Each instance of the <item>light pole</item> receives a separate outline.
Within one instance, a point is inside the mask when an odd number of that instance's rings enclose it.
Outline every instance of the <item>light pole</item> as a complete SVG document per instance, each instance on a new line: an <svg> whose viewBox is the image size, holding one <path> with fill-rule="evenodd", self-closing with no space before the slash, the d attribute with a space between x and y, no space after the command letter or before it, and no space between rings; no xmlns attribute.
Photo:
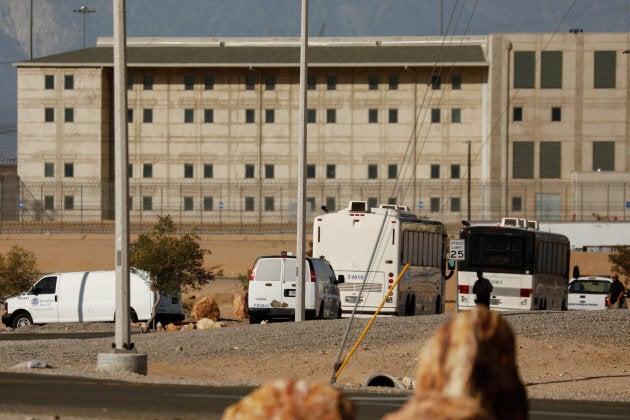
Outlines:
<svg viewBox="0 0 630 420"><path fill-rule="evenodd" d="M86 6L82 6L78 9L74 9L73 12L76 13L81 13L83 16L83 47L84 49L86 44L85 33L86 33L85 28L85 15L88 13L95 13L95 10L90 9Z"/></svg>

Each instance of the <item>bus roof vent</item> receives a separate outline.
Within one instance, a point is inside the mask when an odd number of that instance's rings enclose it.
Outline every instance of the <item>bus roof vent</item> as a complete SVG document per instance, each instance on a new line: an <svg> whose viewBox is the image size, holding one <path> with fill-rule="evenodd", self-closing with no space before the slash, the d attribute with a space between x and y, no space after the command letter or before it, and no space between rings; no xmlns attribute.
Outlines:
<svg viewBox="0 0 630 420"><path fill-rule="evenodd" d="M364 213L368 211L368 205L366 201L350 201L349 208L351 212L362 212Z"/></svg>
<svg viewBox="0 0 630 420"><path fill-rule="evenodd" d="M501 226L508 226L517 227L521 226L520 223L520 219L511 217L503 217L501 221Z"/></svg>
<svg viewBox="0 0 630 420"><path fill-rule="evenodd" d="M378 207L385 209L389 209L398 210L398 206L394 204L382 204Z"/></svg>
<svg viewBox="0 0 630 420"><path fill-rule="evenodd" d="M538 222L535 220L528 220L526 221L528 229L538 230L539 228Z"/></svg>

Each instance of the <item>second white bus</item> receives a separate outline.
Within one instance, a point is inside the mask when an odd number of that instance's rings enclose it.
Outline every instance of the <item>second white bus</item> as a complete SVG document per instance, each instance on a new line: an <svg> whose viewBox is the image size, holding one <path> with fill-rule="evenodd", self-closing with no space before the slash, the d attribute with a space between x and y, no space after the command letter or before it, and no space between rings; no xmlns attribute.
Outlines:
<svg viewBox="0 0 630 420"><path fill-rule="evenodd" d="M540 231L531 227L537 224L515 219L508 219L516 223L511 226L504 222L496 225L471 225L460 230L460 239L464 239L465 259L458 262L457 283L457 310L471 309L475 307L474 283L477 279L477 271L483 271L484 276L490 280L493 286L490 302L490 310L566 310L568 303L568 287L570 256L570 240L564 235Z"/></svg>

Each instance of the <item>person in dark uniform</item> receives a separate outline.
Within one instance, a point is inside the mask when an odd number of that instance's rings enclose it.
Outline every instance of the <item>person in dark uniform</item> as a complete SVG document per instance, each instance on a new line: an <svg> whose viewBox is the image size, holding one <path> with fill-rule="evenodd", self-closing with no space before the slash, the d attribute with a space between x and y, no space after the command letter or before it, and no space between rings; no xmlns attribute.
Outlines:
<svg viewBox="0 0 630 420"><path fill-rule="evenodd" d="M476 305L483 305L487 307L491 306L490 305L490 296L493 290L493 286L489 280L483 276L483 271L477 271L477 279L474 284L473 288L473 292L476 296Z"/></svg>

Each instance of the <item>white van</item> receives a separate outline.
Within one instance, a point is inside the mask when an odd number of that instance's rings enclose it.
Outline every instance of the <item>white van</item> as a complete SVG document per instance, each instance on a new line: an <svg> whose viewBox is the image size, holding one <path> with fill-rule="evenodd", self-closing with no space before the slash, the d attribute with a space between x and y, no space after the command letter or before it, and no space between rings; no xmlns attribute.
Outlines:
<svg viewBox="0 0 630 420"><path fill-rule="evenodd" d="M297 257L283 253L278 256L265 256L257 258L251 272L248 291L248 311L251 323L258 323L262 320L281 319L292 320L295 316L296 295ZM305 295L305 319L341 318L341 308L338 284L344 282L343 276L336 277L332 267L326 260L313 258L306 258L304 291Z"/></svg>
<svg viewBox="0 0 630 420"><path fill-rule="evenodd" d="M25 293L5 300L2 321L5 325L16 328L32 324L40 324L62 322L113 322L115 313L115 300L116 272L112 271L92 271L57 273L44 276ZM149 286L149 274L144 271L132 269L130 273L130 321L135 322L149 320L157 295ZM156 321L178 321L184 319L181 296L163 296L156 311Z"/></svg>

